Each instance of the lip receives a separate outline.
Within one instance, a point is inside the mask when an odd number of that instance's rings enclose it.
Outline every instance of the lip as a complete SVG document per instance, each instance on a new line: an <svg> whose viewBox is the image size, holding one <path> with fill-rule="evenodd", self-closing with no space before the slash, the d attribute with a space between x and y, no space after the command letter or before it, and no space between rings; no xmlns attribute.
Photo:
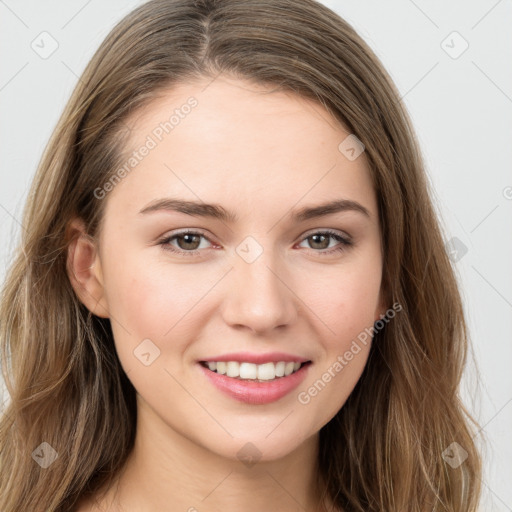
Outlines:
<svg viewBox="0 0 512 512"><path fill-rule="evenodd" d="M288 362L295 362L304 363L310 361L308 359L282 352L257 353L241 352L235 352L237 353L232 353L220 355L200 360L203 362L227 362L231 361L242 362L247 362L255 364L263 364L268 362L272 362L276 363L281 361Z"/></svg>
<svg viewBox="0 0 512 512"><path fill-rule="evenodd" d="M292 392L306 377L312 362L305 364L297 371L288 376L284 376L268 382L259 382L248 380L242 380L222 375L210 370L199 363L197 365L208 380L211 383L218 389L230 397L238 401L249 404L258 405L271 403L277 401ZM211 359L211 361L223 361L223 359ZM242 361L251 362L243 358ZM268 363L268 358L263 361ZM232 361L237 359L228 359Z"/></svg>

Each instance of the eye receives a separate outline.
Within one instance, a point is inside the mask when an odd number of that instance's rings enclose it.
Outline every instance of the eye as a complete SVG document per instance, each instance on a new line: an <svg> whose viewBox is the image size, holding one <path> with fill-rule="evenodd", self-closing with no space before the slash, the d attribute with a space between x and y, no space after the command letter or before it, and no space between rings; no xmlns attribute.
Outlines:
<svg viewBox="0 0 512 512"><path fill-rule="evenodd" d="M158 243L165 250L182 255L193 256L198 256L205 247L201 247L201 238L208 241L210 240L201 232L189 230L173 234L162 239ZM327 255L339 252L345 250L353 244L352 240L348 237L343 236L337 232L328 229L321 231L313 232L303 239L303 241L311 240L310 245L312 249L319 249L314 251L320 255ZM329 239L333 239L338 242L338 246L330 247ZM177 246L173 243L176 242Z"/></svg>
<svg viewBox="0 0 512 512"><path fill-rule="evenodd" d="M320 231L309 234L304 240L305 241L311 240L310 245L314 249L320 249L323 251L314 251L321 255L331 255L345 250L354 243L350 238L340 235L338 232L327 229L327 230ZM329 248L329 239L333 239L339 242L338 246L336 246ZM328 249L330 250L323 250Z"/></svg>
<svg viewBox="0 0 512 512"><path fill-rule="evenodd" d="M164 249L175 253L179 253L192 256L199 255L200 243L201 238L208 240L203 233L194 231L184 231L167 237L161 240L159 243ZM171 244L172 241L177 241L178 247Z"/></svg>

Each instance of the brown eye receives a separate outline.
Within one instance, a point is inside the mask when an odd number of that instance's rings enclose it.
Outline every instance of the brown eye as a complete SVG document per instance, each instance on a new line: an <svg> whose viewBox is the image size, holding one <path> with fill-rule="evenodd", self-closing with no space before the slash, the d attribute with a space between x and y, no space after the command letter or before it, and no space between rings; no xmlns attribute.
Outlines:
<svg viewBox="0 0 512 512"><path fill-rule="evenodd" d="M179 248L185 250L195 250L199 247L201 235L193 234L184 234L182 235L178 235L174 237L177 240Z"/></svg>
<svg viewBox="0 0 512 512"><path fill-rule="evenodd" d="M303 239L304 241L308 241L309 248L313 249L320 255L330 255L345 250L354 243L348 238L342 236L336 232L327 230L325 231L317 232L310 235ZM339 242L337 246L329 248L330 240L331 238Z"/></svg>
<svg viewBox="0 0 512 512"><path fill-rule="evenodd" d="M200 247L202 239L209 241L202 233L188 231L186 232L177 233L164 238L159 243L165 250L189 256L200 255L202 247Z"/></svg>
<svg viewBox="0 0 512 512"><path fill-rule="evenodd" d="M332 238L331 235L320 234L316 234L309 237L308 236L308 240L312 240L311 247L317 249L327 249L329 245L329 239Z"/></svg>

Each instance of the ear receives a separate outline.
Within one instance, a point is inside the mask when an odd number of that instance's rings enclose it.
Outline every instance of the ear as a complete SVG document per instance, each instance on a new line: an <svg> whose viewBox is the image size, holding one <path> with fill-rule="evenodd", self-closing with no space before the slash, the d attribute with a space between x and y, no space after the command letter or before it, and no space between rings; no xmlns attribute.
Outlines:
<svg viewBox="0 0 512 512"><path fill-rule="evenodd" d="M67 237L68 243L66 269L72 286L80 301L95 315L104 318L109 318L109 310L104 290L101 263L95 242L87 233L84 222L80 219L74 219L68 224L67 231Z"/></svg>

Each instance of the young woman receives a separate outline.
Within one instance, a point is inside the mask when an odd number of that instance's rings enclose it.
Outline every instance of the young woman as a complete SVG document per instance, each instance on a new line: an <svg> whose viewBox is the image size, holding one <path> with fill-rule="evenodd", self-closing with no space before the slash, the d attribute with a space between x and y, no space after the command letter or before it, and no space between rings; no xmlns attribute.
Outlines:
<svg viewBox="0 0 512 512"><path fill-rule="evenodd" d="M11 399L0 421L0 509L5 512L29 511L313 511L474 512L478 507L482 461L473 440L476 424L459 399L459 386L469 341L460 296L431 199L414 131L394 85L373 52L343 19L313 0L152 0L133 11L112 30L83 73L50 141L37 172L24 215L21 244L4 285L0 314L3 372Z"/></svg>

